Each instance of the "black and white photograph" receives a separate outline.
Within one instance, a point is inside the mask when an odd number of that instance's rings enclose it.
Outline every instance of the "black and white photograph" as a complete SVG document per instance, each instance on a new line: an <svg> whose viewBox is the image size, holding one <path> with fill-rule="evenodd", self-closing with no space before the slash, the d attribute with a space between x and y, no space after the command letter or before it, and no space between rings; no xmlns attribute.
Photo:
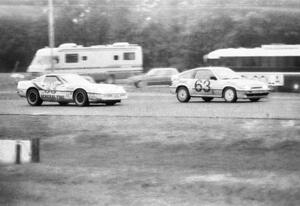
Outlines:
<svg viewBox="0 0 300 206"><path fill-rule="evenodd" d="M300 206L300 0L0 0L0 206Z"/></svg>

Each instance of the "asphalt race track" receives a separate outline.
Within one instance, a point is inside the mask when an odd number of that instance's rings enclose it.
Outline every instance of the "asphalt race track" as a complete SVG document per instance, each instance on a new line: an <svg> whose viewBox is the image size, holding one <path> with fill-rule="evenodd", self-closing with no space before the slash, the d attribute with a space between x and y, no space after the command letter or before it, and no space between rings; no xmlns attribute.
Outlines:
<svg viewBox="0 0 300 206"><path fill-rule="evenodd" d="M128 99L114 106L108 106L101 104L94 104L87 107L78 107L73 104L66 106L61 106L56 103L44 102L42 106L36 107L29 106L25 98L21 98L12 92L2 92L0 100L0 115L82 115L103 116L156 117L184 117L207 118L242 118L275 119L300 119L300 94L278 93L271 93L269 97L258 102L251 102L247 100L242 100L235 103L227 103L222 99L217 99L208 103L196 98L192 99L189 103L179 103L174 95L167 93L166 87L163 92L138 92L130 92ZM14 97L12 98L4 98L6 94Z"/></svg>

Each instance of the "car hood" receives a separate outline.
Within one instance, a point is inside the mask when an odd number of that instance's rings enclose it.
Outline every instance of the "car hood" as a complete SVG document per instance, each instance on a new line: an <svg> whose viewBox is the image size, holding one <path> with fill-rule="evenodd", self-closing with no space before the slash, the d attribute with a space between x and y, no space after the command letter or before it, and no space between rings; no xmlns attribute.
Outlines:
<svg viewBox="0 0 300 206"><path fill-rule="evenodd" d="M259 88L268 89L268 85L265 83L261 81L248 79L244 78L240 78L242 79L234 79L226 80L226 82L233 84L237 86L244 87Z"/></svg>

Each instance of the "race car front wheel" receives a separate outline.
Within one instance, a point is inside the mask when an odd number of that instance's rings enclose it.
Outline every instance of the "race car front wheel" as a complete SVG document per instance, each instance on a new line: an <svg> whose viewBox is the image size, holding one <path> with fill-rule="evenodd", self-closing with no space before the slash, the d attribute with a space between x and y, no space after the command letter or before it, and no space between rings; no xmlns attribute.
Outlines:
<svg viewBox="0 0 300 206"><path fill-rule="evenodd" d="M191 97L189 93L189 92L186 87L179 87L177 91L177 97L178 101L184 103L182 102L187 102L189 101Z"/></svg>
<svg viewBox="0 0 300 206"><path fill-rule="evenodd" d="M28 105L35 106L40 106L42 103L43 102L41 98L40 97L38 90L34 88L32 88L28 90L26 95L28 103L30 104Z"/></svg>
<svg viewBox="0 0 300 206"><path fill-rule="evenodd" d="M235 102L237 101L237 97L236 90L233 88L228 87L230 88L226 88L223 93L223 96L226 102Z"/></svg>
<svg viewBox="0 0 300 206"><path fill-rule="evenodd" d="M75 91L74 96L74 100L76 105L81 106L85 106L89 105L89 102L88 97L86 91L82 89L79 89Z"/></svg>

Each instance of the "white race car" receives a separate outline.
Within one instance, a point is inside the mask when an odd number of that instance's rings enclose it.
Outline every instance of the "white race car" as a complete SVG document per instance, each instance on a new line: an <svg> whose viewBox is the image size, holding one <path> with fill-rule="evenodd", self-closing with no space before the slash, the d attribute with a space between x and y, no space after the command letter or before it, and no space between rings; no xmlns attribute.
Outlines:
<svg viewBox="0 0 300 206"><path fill-rule="evenodd" d="M17 87L17 93L22 97L26 97L29 104L33 106L41 105L43 101L56 102L62 105L66 105L71 102L75 102L76 105L81 106L85 106L90 104L88 103L104 103L107 105L114 105L122 100L127 98L127 94L123 87L115 85L109 84L99 84L93 83L89 81L85 78L76 74L47 74L39 77L35 79L28 81L19 81Z"/></svg>
<svg viewBox="0 0 300 206"><path fill-rule="evenodd" d="M201 97L204 101L208 102L215 98L224 98L226 102L235 102L239 99L248 99L253 102L259 101L262 98L266 97L269 93L269 88L267 84L260 81L247 79L243 78L238 74L232 70L228 68L224 67L201 67L186 71L172 77L171 93L176 94L178 101L183 102L188 102L191 97Z"/></svg>

